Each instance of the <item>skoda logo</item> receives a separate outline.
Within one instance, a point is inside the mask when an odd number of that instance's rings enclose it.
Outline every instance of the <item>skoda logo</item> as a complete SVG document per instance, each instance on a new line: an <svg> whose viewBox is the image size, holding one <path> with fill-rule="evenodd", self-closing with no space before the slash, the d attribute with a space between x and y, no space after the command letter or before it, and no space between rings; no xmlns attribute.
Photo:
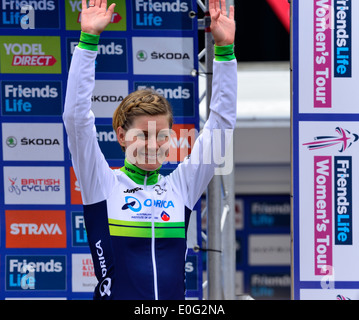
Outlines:
<svg viewBox="0 0 359 320"><path fill-rule="evenodd" d="M17 144L17 139L13 136L11 136L7 138L6 141L7 146L12 148L16 146Z"/></svg>
<svg viewBox="0 0 359 320"><path fill-rule="evenodd" d="M146 51L142 50L141 50L137 52L136 55L136 56L139 61L143 61L147 60L147 55Z"/></svg>

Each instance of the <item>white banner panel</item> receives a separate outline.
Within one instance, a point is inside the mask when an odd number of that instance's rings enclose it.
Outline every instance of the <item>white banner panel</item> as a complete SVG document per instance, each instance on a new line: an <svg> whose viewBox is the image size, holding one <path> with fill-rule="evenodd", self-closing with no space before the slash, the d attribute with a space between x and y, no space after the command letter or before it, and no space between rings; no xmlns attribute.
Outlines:
<svg viewBox="0 0 359 320"><path fill-rule="evenodd" d="M359 157L359 68L358 59L355 54L359 48L359 2L351 0L292 0L292 35L293 39L292 62L293 69L292 124L292 176L293 208L292 231L293 235L292 274L292 298L297 299L359 299L359 245L358 241L359 222L356 217L359 213L358 201L356 195L359 191L358 161Z"/></svg>
<svg viewBox="0 0 359 320"><path fill-rule="evenodd" d="M96 118L110 118L112 119L114 111L115 111L122 101L128 94L128 80L96 80L95 86L92 97L92 110L94 113Z"/></svg>
<svg viewBox="0 0 359 320"><path fill-rule="evenodd" d="M64 161L63 129L63 125L60 123L2 123L3 155L3 159L6 161Z"/></svg>
<svg viewBox="0 0 359 320"><path fill-rule="evenodd" d="M355 31L359 29L359 20L353 18L359 16L359 5L358 1L320 0L303 0L298 2L299 26L299 36L298 40L299 54L299 109L299 113L357 113L359 109L358 103L359 99L359 90L353 90L353 85L359 82L359 65L352 54L359 51L359 33Z"/></svg>
<svg viewBox="0 0 359 320"><path fill-rule="evenodd" d="M65 192L64 167L10 167L8 166L3 168L4 172L4 184L5 204L65 204Z"/></svg>
<svg viewBox="0 0 359 320"><path fill-rule="evenodd" d="M133 52L134 74L151 75L191 75L194 65L193 38L182 38L138 37L132 37Z"/></svg>

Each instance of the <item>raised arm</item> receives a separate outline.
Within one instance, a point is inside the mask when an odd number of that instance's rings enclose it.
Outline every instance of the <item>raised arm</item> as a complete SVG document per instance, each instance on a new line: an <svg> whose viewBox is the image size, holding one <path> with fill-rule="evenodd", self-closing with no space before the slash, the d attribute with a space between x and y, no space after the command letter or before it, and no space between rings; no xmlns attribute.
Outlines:
<svg viewBox="0 0 359 320"><path fill-rule="evenodd" d="M209 9L211 17L211 30L215 43L215 59L213 63L212 98L211 99L209 117L204 126L203 131L197 139L192 149L190 157L184 160L170 176L174 186L179 189L188 208L192 209L212 178L218 165L225 159L224 152L230 150L231 145L231 140L236 121L237 81L237 64L234 53L234 40L235 32L234 9L231 5L229 15L227 16L225 0L209 0Z"/></svg>
<svg viewBox="0 0 359 320"><path fill-rule="evenodd" d="M108 196L116 182L116 178L107 163L99 147L96 136L95 119L93 112L91 110L91 98L95 83L95 61L97 54L97 50L98 36L104 29L110 21L115 5L111 5L108 11L106 11L107 1L91 0L88 8L85 0L82 0L82 15L81 24L82 30L79 45L76 47L72 57L68 78L63 119L68 137L68 146L71 154L73 166L81 191L83 203L86 204L96 203L105 200Z"/></svg>

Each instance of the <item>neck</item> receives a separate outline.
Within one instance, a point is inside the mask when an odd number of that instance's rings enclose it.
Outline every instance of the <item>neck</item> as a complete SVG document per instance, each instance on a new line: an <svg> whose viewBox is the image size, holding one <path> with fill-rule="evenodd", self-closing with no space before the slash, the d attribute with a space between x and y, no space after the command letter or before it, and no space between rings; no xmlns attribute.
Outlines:
<svg viewBox="0 0 359 320"><path fill-rule="evenodd" d="M125 173L128 177L132 179L135 183L144 185L146 181L146 185L153 185L157 183L158 182L158 178L160 167L157 169L153 171L147 171L140 168L130 163L125 159L124 165L120 170Z"/></svg>

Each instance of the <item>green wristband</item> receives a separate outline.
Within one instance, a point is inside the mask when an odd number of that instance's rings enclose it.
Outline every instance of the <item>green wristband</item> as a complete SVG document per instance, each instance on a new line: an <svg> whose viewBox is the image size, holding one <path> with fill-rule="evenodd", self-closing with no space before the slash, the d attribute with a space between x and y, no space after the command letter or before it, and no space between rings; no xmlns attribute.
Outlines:
<svg viewBox="0 0 359 320"><path fill-rule="evenodd" d="M80 41L78 45L79 48L93 51L97 51L98 49L98 45L100 36L99 35L95 35L83 32L81 32L80 39Z"/></svg>
<svg viewBox="0 0 359 320"><path fill-rule="evenodd" d="M234 44L230 44L232 45L220 46L215 45L214 48L215 60L218 61L229 61L235 59L234 48Z"/></svg>

